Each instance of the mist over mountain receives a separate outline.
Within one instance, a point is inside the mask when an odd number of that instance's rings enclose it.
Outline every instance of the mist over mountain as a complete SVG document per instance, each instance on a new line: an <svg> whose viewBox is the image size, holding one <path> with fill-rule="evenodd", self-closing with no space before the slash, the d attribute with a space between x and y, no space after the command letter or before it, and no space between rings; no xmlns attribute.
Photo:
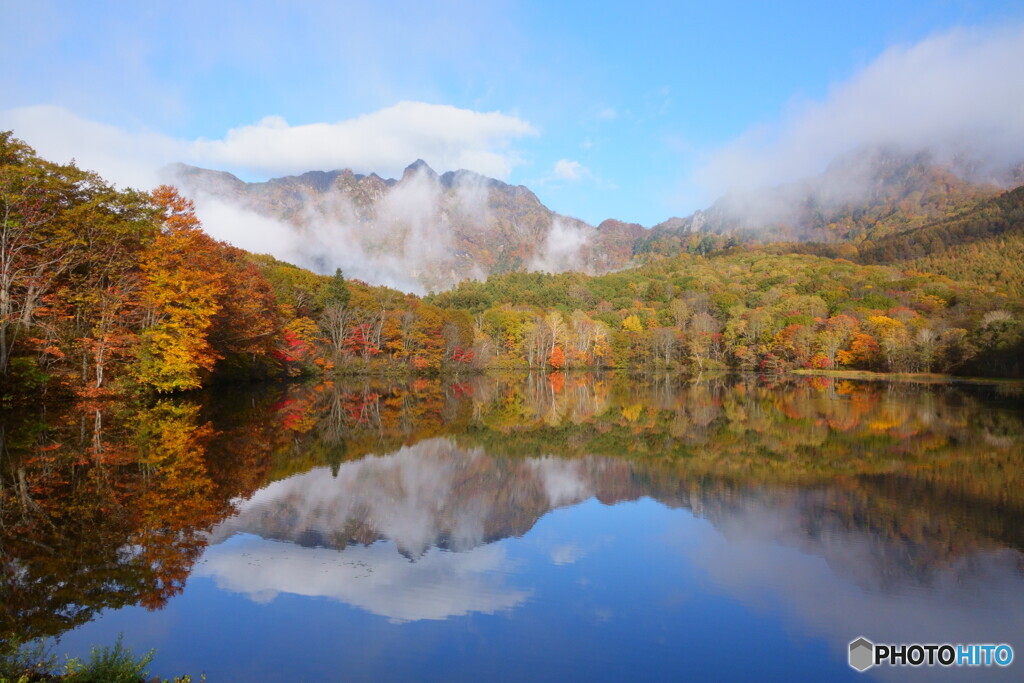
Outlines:
<svg viewBox="0 0 1024 683"><path fill-rule="evenodd" d="M675 217L653 227L656 233L706 232L752 238L762 241L861 241L904 231L950 215L967 206L1024 183L1024 164L994 167L963 154L943 161L930 151L909 151L892 146L863 148L835 159L821 174L785 185L729 192L707 209L683 218Z"/></svg>
<svg viewBox="0 0 1024 683"><path fill-rule="evenodd" d="M228 173L179 164L166 169L167 177L195 199L203 222L213 234L252 251L265 252L321 272L331 272L339 266L349 276L410 291L440 290L468 278L483 278L491 273L519 270L606 272L628 265L635 240L644 231L639 225L607 220L598 227L557 213L544 206L532 191L466 170L437 174L426 162L419 160L408 166L398 180L358 174L350 170L316 171L249 184Z"/></svg>

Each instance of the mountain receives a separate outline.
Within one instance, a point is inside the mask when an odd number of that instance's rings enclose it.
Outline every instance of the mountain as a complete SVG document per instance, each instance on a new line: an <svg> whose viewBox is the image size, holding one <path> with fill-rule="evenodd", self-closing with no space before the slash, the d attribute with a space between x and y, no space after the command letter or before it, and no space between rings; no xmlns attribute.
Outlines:
<svg viewBox="0 0 1024 683"><path fill-rule="evenodd" d="M943 163L927 152L908 153L894 149L871 148L858 151L833 161L822 174L801 181L764 189L727 194L707 209L683 218L674 217L652 228L652 239L702 232L724 235L732 234L765 242L784 241L859 242L909 230L957 213L1020 183L1021 166L994 174L981 174L973 165L961 160Z"/></svg>
<svg viewBox="0 0 1024 683"><path fill-rule="evenodd" d="M644 232L642 226L610 220L598 226L552 212L525 186L515 186L465 170L437 174L425 161L419 160L408 166L398 180L358 174L349 169L313 172L249 184L228 173L179 164L168 169L169 179L196 200L201 213L212 206L213 232L222 232L216 221L249 222L257 229L270 232L285 224L291 232L289 241L293 254L276 254L326 273L340 266L346 274L369 281L413 289L445 289L466 278L482 278L492 273L524 269L554 271L567 270L601 273L622 268L631 262L635 240ZM260 235L245 234L242 246L259 252ZM277 223L253 220L252 214Z"/></svg>

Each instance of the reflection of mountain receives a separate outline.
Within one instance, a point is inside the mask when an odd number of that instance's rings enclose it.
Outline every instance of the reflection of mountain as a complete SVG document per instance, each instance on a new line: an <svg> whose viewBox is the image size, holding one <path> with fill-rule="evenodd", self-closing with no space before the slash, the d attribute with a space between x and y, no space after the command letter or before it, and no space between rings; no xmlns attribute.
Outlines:
<svg viewBox="0 0 1024 683"><path fill-rule="evenodd" d="M828 640L837 661L846 661L846 643L862 634L877 642L1011 643L1018 649L1024 629L1024 566L1020 552L986 547L946 558L917 572L901 573L907 565L901 554L919 552L921 545L909 539L889 538L869 530L842 529L829 522L809 528L805 513L821 508L779 508L769 496L740 502L730 515L716 521L716 533L693 535L679 529L668 532L664 541L681 555L681 562L701 571L713 591L754 608L779 614L787 633ZM882 680L1008 680L1006 670L945 671L927 666L915 671L882 667L871 674Z"/></svg>
<svg viewBox="0 0 1024 683"><path fill-rule="evenodd" d="M494 583L494 571L503 571L501 547L489 543L526 534L547 512L595 497L606 503L650 497L670 507L684 507L712 522L725 537L792 548L824 559L835 573L868 590L898 593L1010 570L1024 565L1024 556L944 516L940 508L919 509L911 502L887 496L877 479L850 479L832 485L802 488L737 485L713 477L688 477L685 467L598 457L567 459L493 457L478 449L463 449L446 439L429 439L391 454L342 464L335 475L323 467L269 485L239 507L238 514L215 527L204 573L216 577L221 586L264 600L281 592L329 596L400 620L508 608L522 599L521 592ZM432 607L420 616L395 608L386 595L405 593L412 584L429 596ZM453 592L448 581L455 576L461 589Z"/></svg>
<svg viewBox="0 0 1024 683"><path fill-rule="evenodd" d="M216 527L211 540L215 543L239 532L306 545L343 549L352 543L367 544L389 538L404 555L417 559L431 548L465 551L496 540L525 534L539 518L553 508L575 504L594 496L606 502L636 498L646 493L632 478L632 469L628 461L597 458L566 460L551 457L535 459L494 458L479 449L462 450L446 439L430 439L383 457L373 457L341 465L335 477L324 467L270 485L240 505L239 513Z"/></svg>
<svg viewBox="0 0 1024 683"><path fill-rule="evenodd" d="M1002 574L1016 566L1019 580L1024 580L1024 555L978 533L978 529L959 528L955 519L942 513L941 508L918 508L912 501L886 497L873 482L856 482L842 485L810 489L756 489L729 496L706 496L701 503L703 513L728 540L774 544L798 550L824 559L834 573L871 592L898 593L975 580L992 571Z"/></svg>

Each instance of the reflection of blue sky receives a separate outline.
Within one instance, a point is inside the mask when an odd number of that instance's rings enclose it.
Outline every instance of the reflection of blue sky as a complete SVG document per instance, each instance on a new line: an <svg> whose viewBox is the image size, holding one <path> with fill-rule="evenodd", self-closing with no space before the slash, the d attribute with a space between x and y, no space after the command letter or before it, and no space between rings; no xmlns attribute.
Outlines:
<svg viewBox="0 0 1024 683"><path fill-rule="evenodd" d="M392 543L383 541L366 546L353 546L340 551L329 548L305 547L286 542L267 540L243 534L208 549L192 575L213 578L219 589L243 594L258 602L271 602L281 593L334 599L399 622L452 617L474 612L492 613L513 608L529 598L529 591L505 585L510 568L504 548L499 545L481 546L465 552L451 552L432 548L414 562L401 555Z"/></svg>
<svg viewBox="0 0 1024 683"><path fill-rule="evenodd" d="M684 678L809 680L857 678L814 632L790 638L778 609L753 609L743 600L710 588L703 569L664 548L667 529L688 544L718 535L707 522L647 499L607 506L593 499L547 513L525 537L505 539L464 553L432 549L412 562L387 541L337 550L312 548L240 534L208 550L182 595L158 613L132 608L108 613L65 637L60 650L83 654L91 643L112 642L120 630L135 651L158 649L156 675L206 671L211 681L254 680L493 680L658 680ZM368 579L368 567L381 572L382 579ZM798 662L807 668L803 678L792 669ZM288 558L274 569L279 554ZM436 619L446 611L452 618Z"/></svg>
<svg viewBox="0 0 1024 683"><path fill-rule="evenodd" d="M68 634L61 648L81 655L93 643L112 642L120 630L137 652L157 647L160 675L206 670L212 680L404 680L425 678L563 680L711 679L812 680L866 680L846 666L845 643L860 634L881 641L1007 641L1024 650L1014 639L1024 632L1024 585L1019 554L991 547L915 574L900 556L912 546L814 518L821 501L813 492L783 491L695 495L704 519L647 498L606 506L592 497L611 481L623 486L622 470L603 469L608 463L542 458L484 472L512 478L490 492L465 485L464 471L481 467L481 451L461 451L445 440L433 440L384 456L341 465L336 478L323 468L267 486L215 531L182 596L157 613L134 608L105 613L93 623ZM511 522L530 529L524 536L495 534ZM513 513L526 500L533 506L525 523ZM951 673L971 679L988 672L959 670ZM348 538L349 532L372 539L363 545Z"/></svg>

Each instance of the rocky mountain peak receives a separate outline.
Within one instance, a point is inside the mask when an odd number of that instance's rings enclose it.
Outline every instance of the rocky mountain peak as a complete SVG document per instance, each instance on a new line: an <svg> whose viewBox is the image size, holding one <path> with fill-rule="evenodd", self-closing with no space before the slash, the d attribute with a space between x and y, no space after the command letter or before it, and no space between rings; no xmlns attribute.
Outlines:
<svg viewBox="0 0 1024 683"><path fill-rule="evenodd" d="M434 180L438 180L438 174L422 159L418 159L404 169L402 179L404 181L417 174L423 174Z"/></svg>

